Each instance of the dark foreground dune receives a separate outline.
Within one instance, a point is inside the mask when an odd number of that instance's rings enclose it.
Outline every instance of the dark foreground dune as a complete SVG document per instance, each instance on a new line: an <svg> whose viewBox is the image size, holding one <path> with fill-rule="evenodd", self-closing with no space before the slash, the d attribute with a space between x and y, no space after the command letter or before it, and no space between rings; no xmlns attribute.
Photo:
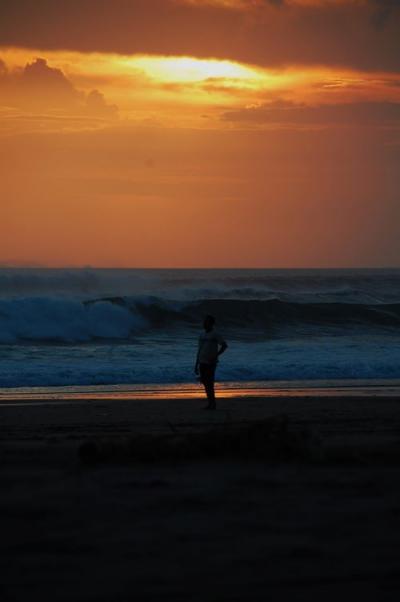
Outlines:
<svg viewBox="0 0 400 602"><path fill-rule="evenodd" d="M216 413L201 412L201 400L98 400L0 406L0 567L0 601L105 601L152 600L181 601L335 600L339 599L398 600L400 587L400 398L343 397L222 399Z"/></svg>

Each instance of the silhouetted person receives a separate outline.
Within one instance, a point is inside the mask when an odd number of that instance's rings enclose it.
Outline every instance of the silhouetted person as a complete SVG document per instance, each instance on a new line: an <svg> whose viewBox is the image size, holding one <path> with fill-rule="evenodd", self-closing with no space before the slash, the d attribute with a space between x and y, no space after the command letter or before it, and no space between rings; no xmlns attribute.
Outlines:
<svg viewBox="0 0 400 602"><path fill-rule="evenodd" d="M207 315L204 320L203 325L205 331L199 338L198 349L195 366L195 373L200 375L200 381L204 386L208 401L208 404L205 409L215 410L216 406L214 385L215 381L215 372L218 361L218 356L222 354L227 348L227 344L223 338L214 330L215 319L212 315Z"/></svg>

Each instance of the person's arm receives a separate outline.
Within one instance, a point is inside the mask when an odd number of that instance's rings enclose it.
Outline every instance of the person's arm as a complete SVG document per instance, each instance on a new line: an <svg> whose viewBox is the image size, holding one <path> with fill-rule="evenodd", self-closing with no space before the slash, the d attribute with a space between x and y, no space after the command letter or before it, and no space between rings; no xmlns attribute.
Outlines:
<svg viewBox="0 0 400 602"><path fill-rule="evenodd" d="M217 355L219 356L223 354L228 347L228 346L225 340L221 337L219 341L218 342L220 346L219 350Z"/></svg>
<svg viewBox="0 0 400 602"><path fill-rule="evenodd" d="M196 375L199 374L199 356L201 345L200 340L199 342L198 349L196 357L195 366L194 371Z"/></svg>

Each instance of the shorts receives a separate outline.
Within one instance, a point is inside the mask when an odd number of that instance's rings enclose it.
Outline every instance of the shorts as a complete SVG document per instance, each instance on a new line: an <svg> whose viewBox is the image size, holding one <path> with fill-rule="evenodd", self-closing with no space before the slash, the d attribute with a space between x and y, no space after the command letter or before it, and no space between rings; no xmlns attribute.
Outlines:
<svg viewBox="0 0 400 602"><path fill-rule="evenodd" d="M199 368L200 376L200 380L203 384L214 383L215 377L216 363L212 364L200 363Z"/></svg>

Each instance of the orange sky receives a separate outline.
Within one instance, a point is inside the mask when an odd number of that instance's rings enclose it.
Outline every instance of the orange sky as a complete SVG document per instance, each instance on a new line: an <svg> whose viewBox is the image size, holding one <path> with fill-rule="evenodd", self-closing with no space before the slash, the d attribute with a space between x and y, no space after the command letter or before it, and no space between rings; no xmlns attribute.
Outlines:
<svg viewBox="0 0 400 602"><path fill-rule="evenodd" d="M400 95L400 12L394 3L375 0L204 1L182 0L103 0L101 12L91 0L71 1L61 15L57 4L46 0L5 2L0 29L0 265L188 267L371 266L399 265L400 239L397 225L399 221Z"/></svg>

